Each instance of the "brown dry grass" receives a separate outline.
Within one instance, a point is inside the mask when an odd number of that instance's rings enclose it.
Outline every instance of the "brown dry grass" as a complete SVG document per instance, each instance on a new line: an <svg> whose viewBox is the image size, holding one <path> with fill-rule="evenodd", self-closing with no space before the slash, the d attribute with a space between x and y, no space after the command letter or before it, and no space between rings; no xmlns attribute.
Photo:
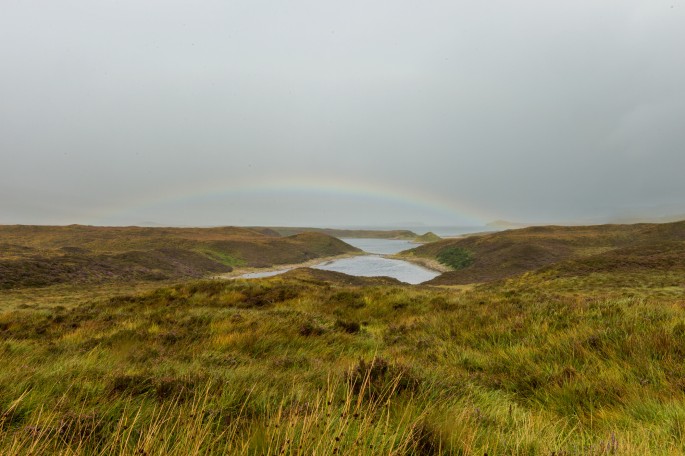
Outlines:
<svg viewBox="0 0 685 456"><path fill-rule="evenodd" d="M275 265L301 263L310 260L359 251L337 239L321 233L306 233L285 237L249 229L232 227L212 228L161 228L69 226L0 226L0 289L10 289L22 287L39 287L64 283L94 283L144 281L158 281L192 277L196 278L230 272L236 266L269 267Z"/></svg>
<svg viewBox="0 0 685 456"><path fill-rule="evenodd" d="M658 249L680 249L679 244L685 241L685 222L662 224L608 225L571 227L555 226L534 227L445 240L425 245L403 253L408 258L425 258L434 260L442 250L451 247L457 247L469 251L474 261L469 267L456 271L448 271L428 283L439 285L478 283L504 279L571 260L588 257L597 257L597 263L604 263L607 268L611 262L618 263L625 260L626 253L620 258L611 252L620 249L635 249L638 255L654 246ZM670 266L685 267L682 256L672 254ZM657 260L655 264L666 265L665 261Z"/></svg>

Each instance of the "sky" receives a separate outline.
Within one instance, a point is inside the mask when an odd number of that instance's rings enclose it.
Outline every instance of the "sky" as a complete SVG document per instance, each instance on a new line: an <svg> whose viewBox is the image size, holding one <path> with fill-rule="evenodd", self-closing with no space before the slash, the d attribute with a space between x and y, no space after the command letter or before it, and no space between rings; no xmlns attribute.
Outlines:
<svg viewBox="0 0 685 456"><path fill-rule="evenodd" d="M76 0L0 0L0 224L307 225L314 226L481 225L498 219L534 223L566 223L607 220L624 216L666 216L685 212L685 0L577 0L570 2L519 0L386 1Z"/></svg>

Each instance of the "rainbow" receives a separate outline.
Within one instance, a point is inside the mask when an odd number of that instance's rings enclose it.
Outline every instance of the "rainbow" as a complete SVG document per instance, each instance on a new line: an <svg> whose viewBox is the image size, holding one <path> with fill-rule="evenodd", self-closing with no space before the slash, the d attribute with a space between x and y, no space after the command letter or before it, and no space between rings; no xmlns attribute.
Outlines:
<svg viewBox="0 0 685 456"><path fill-rule="evenodd" d="M459 224L479 226L497 218L495 215L464 202L434 194L417 188L401 187L380 182L367 182L349 179L319 177L319 178L274 177L257 179L206 181L199 185L186 186L180 185L168 190L147 194L133 201L103 207L93 215L91 223L98 224L130 214L152 211L155 207L173 205L184 206L224 198L246 198L257 196L269 196L275 198L285 194L318 195L342 198L355 198L411 207L439 215L444 220L449 220Z"/></svg>

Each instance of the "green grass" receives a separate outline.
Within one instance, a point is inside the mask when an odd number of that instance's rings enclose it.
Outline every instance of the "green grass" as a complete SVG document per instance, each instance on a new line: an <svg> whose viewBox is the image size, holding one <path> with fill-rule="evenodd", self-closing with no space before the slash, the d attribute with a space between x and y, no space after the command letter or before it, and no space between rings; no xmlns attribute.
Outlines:
<svg viewBox="0 0 685 456"><path fill-rule="evenodd" d="M427 243L436 242L442 240L442 238L432 232L426 232L425 234L418 236L416 236L413 240L414 242L423 243Z"/></svg>
<svg viewBox="0 0 685 456"><path fill-rule="evenodd" d="M4 303L0 322L0 454L546 454L681 454L685 449L685 299L684 290L644 273L643 286L633 287L631 276L608 279L555 277L546 272L465 290L387 285L352 287L333 282L277 278L254 280L189 282L129 295L81 299L79 305L30 308Z"/></svg>
<svg viewBox="0 0 685 456"><path fill-rule="evenodd" d="M456 270L465 268L473 264L473 256L469 251L463 248L451 246L452 247L446 247L439 251L436 257L439 262Z"/></svg>
<svg viewBox="0 0 685 456"><path fill-rule="evenodd" d="M348 247L321 233L304 233L281 239L274 230L222 228L204 230L66 227L4 227L0 273L3 283L23 285L0 291L0 454L126 455L247 454L537 455L684 454L685 445L685 223L591 227L539 227L427 244L413 251L417 257L435 258L442 252L457 270L445 274L441 283L461 286L405 286L391 279L354 277L306 268L264 280L195 280L151 282L138 275L167 267L203 270L206 260L224 266L276 264L335 254ZM134 262L141 269L130 277L81 283L81 264L104 276L112 265L123 265L126 272ZM34 288L25 285L61 273L65 283ZM35 257L52 259L37 264Z"/></svg>
<svg viewBox="0 0 685 456"><path fill-rule="evenodd" d="M209 258L218 261L222 264L233 267L241 267L246 265L246 261L243 259L226 253L221 251L216 251L209 248L201 248L196 251L203 254Z"/></svg>

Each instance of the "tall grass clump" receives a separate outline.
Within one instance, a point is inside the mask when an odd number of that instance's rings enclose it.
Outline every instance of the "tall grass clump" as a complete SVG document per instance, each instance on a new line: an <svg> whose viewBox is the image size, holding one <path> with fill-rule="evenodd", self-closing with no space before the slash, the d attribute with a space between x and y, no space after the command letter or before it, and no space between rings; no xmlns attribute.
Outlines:
<svg viewBox="0 0 685 456"><path fill-rule="evenodd" d="M127 398L106 410L65 414L39 407L25 419L23 426L2 433L0 441L4 454L73 454L131 455L138 454L190 455L207 454L405 454L421 447L422 423L427 410L419 408L411 396L399 398L401 377L388 377L383 389L369 393L374 379L373 369L367 369L364 378L349 374L344 377L328 378L325 386L305 396L292 391L269 404L257 414L253 408L251 391L246 392L242 403L234 410L221 408L221 390L227 386L207 384L196 390L192 398L183 401L178 396L160 405ZM26 394L22 394L5 413L11 413L20 405ZM61 400L69 401L66 395Z"/></svg>
<svg viewBox="0 0 685 456"><path fill-rule="evenodd" d="M639 289L617 275L616 283L601 288L596 277L577 278L572 288L568 277L555 277L547 272L475 287L469 290L391 285L357 286L311 279L273 278L260 280L194 281L123 296L89 299L81 295L72 306L45 304L28 307L11 304L0 312L0 454L128 455L245 454L374 454L417 455L684 454L685 442L685 294L646 274Z"/></svg>

